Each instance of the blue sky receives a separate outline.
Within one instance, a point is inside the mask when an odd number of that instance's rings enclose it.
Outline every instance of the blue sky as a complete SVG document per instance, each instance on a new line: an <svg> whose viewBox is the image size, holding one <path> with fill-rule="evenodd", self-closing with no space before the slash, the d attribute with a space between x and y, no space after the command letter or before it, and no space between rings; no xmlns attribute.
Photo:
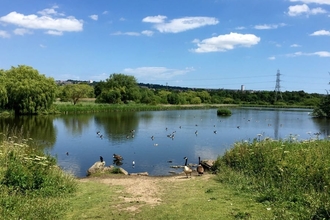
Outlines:
<svg viewBox="0 0 330 220"><path fill-rule="evenodd" d="M12 66L25 65L31 66L43 74L56 80L65 80L69 79L98 81L104 80L114 73L120 73L136 76L137 82L197 88L209 88L240 89L242 84L248 90L275 90L276 74L280 70L280 91L304 91L310 93L326 93L330 88L330 15L330 0L157 0L116 0L83 0L42 0L2 0L0 4L0 69L8 69Z"/></svg>

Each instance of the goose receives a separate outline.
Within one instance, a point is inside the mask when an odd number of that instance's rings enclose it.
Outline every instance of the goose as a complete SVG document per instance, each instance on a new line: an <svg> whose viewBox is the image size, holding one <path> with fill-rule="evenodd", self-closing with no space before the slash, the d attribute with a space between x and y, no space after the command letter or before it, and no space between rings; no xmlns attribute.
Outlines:
<svg viewBox="0 0 330 220"><path fill-rule="evenodd" d="M113 154L113 158L116 160L120 160L119 161L123 160L123 157L117 154Z"/></svg>
<svg viewBox="0 0 330 220"><path fill-rule="evenodd" d="M188 179L188 175L189 173L191 178L192 169L187 166L187 164L188 158L186 157L184 157L185 161L184 172L186 175Z"/></svg>
<svg viewBox="0 0 330 220"><path fill-rule="evenodd" d="M199 163L197 167L197 171L198 175L202 175L204 173L204 169L202 165L201 166L200 158L199 156Z"/></svg>

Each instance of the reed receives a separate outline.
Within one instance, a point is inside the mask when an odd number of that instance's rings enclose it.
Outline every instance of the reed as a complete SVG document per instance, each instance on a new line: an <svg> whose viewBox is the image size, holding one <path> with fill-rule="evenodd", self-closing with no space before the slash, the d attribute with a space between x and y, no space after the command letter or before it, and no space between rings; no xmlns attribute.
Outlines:
<svg viewBox="0 0 330 220"><path fill-rule="evenodd" d="M234 185L242 190L254 191L257 195L257 201L267 204L273 208L278 218L283 219L329 219L330 217L330 159L330 142L327 140L315 140L297 141L291 137L287 140L276 141L268 139L266 140L260 140L260 136L252 142L241 142L234 144L233 148L227 151L224 155L219 157L215 164L215 169L219 171L218 178L219 181Z"/></svg>

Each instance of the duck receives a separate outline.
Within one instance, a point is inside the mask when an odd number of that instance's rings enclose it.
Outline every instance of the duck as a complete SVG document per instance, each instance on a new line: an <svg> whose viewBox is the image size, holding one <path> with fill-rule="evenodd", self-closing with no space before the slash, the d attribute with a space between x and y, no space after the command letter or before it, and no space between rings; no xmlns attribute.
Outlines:
<svg viewBox="0 0 330 220"><path fill-rule="evenodd" d="M192 169L189 167L187 165L188 158L186 157L184 157L185 161L184 172L186 175L188 179L188 174L189 174L191 178Z"/></svg>
<svg viewBox="0 0 330 220"><path fill-rule="evenodd" d="M202 175L204 173L204 169L202 165L201 166L200 158L199 156L199 162L197 167L197 171L198 175Z"/></svg>
<svg viewBox="0 0 330 220"><path fill-rule="evenodd" d="M119 161L123 160L123 157L117 154L113 154L113 158L116 160L120 160Z"/></svg>

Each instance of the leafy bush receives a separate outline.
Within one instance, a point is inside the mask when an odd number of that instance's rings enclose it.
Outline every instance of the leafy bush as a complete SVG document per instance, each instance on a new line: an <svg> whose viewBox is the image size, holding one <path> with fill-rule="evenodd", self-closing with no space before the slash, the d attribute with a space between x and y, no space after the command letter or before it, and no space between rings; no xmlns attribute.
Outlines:
<svg viewBox="0 0 330 220"><path fill-rule="evenodd" d="M222 116L229 116L233 113L228 109L226 108L222 108L217 110L217 115Z"/></svg>

